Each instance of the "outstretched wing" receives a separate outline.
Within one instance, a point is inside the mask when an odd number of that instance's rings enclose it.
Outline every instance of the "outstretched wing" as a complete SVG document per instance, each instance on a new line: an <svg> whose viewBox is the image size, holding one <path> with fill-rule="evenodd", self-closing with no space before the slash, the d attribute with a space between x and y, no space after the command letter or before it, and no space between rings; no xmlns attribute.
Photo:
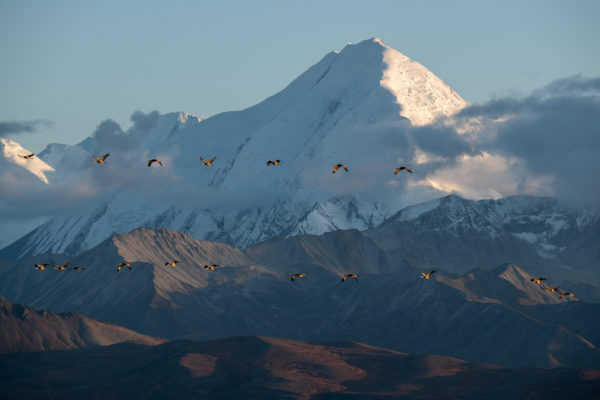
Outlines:
<svg viewBox="0 0 600 400"><path fill-rule="evenodd" d="M335 166L334 167L332 171L332 173L336 173L337 169L338 170L340 166L339 164Z"/></svg>
<svg viewBox="0 0 600 400"><path fill-rule="evenodd" d="M342 165L342 166L347 173L349 171L346 165Z"/></svg>
<svg viewBox="0 0 600 400"><path fill-rule="evenodd" d="M101 157L101 161L104 161L110 154L108 153L106 154Z"/></svg>

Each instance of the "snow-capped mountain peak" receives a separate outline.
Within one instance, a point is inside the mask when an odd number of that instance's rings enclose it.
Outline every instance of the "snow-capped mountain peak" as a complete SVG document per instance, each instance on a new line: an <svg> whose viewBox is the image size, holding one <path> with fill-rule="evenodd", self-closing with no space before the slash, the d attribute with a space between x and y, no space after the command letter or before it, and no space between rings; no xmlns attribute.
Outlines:
<svg viewBox="0 0 600 400"><path fill-rule="evenodd" d="M0 154L0 162L13 164L17 166L21 167L37 177L41 181L48 185L49 181L45 173L54 171L54 169L39 158L35 156L29 159L21 157L31 154L32 152L24 148L18 143L12 140L5 138L0 138L1 151Z"/></svg>

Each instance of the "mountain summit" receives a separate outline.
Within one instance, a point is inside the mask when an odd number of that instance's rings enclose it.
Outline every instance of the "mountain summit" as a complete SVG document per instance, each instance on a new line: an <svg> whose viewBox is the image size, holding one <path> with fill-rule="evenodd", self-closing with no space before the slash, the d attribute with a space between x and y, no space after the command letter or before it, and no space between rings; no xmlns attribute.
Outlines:
<svg viewBox="0 0 600 400"><path fill-rule="evenodd" d="M258 104L242 111L223 113L204 119L183 114L133 113L133 127L124 132L115 121L103 121L91 136L75 146L51 145L39 156L55 169L51 181L78 187L82 198L87 196L89 202L47 222L21 240L16 256L47 251L76 254L96 245L114 233L124 233L141 226L184 231L197 238L221 241L244 247L275 237L353 228L370 229L405 206L446 194L428 183L423 173L393 175L394 168L404 164L418 164L415 147L407 138L407 131L458 111L469 104L426 68L387 46L379 39L370 39L328 54L280 92ZM349 172L331 174L332 167L341 162L348 164ZM148 169L145 163L152 158L160 158L165 166ZM110 153L105 165L94 164L92 157ZM268 166L266 162L272 159L282 160L280 165ZM216 160L209 166L201 164L200 158Z"/></svg>

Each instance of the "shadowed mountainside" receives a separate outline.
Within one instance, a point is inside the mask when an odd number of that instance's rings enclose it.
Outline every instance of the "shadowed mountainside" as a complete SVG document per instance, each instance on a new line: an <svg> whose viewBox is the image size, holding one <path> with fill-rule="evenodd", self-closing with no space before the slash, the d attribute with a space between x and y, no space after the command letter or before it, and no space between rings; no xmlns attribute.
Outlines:
<svg viewBox="0 0 600 400"><path fill-rule="evenodd" d="M14 301L58 312L75 311L99 320L118 324L148 335L170 338L187 337L204 340L240 335L263 335L308 340L354 340L410 353L433 353L508 366L567 367L600 367L599 337L595 333L596 322L589 319L589 313L600 314L600 305L586 303L569 298L563 299L530 282L532 275L517 266L508 264L492 270L477 268L465 274L454 274L439 270L429 280L419 279L419 269L408 267L394 269L393 261L368 238L356 231L334 232L321 237L305 236L268 243L245 251L220 243L196 240L184 233L141 229L123 235L117 235L77 257L60 260L87 267L84 271L33 270L33 262L57 263L53 255L22 260L0 274L0 294ZM359 273L359 280L341 281L341 273ZM306 276L290 283L291 273L305 272ZM132 269L115 270L119 262L130 262ZM204 264L219 264L214 271L205 270ZM175 259L181 262L175 267L163 265ZM530 343L535 336L536 346Z"/></svg>

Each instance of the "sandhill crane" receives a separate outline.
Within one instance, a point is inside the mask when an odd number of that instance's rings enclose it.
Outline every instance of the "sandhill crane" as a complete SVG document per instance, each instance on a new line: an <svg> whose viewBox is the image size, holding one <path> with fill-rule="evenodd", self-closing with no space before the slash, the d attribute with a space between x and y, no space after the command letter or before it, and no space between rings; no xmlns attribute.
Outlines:
<svg viewBox="0 0 600 400"><path fill-rule="evenodd" d="M49 264L34 264L34 269L39 270L45 270L46 268Z"/></svg>
<svg viewBox="0 0 600 400"><path fill-rule="evenodd" d="M156 162L157 163L162 167L163 165L161 161L162 160L156 159L150 159L149 161L148 159L147 166L149 167L154 163Z"/></svg>
<svg viewBox="0 0 600 400"><path fill-rule="evenodd" d="M355 274L347 274L343 276L341 280L343 283L346 279L350 278L354 278L357 282L358 280L358 276Z"/></svg>
<svg viewBox="0 0 600 400"><path fill-rule="evenodd" d="M530 282L536 283L537 284L541 284L542 281L546 280L545 278L541 278L541 277L536 279L532 278L531 277Z"/></svg>
<svg viewBox="0 0 600 400"><path fill-rule="evenodd" d="M217 157L214 157L208 161L204 160L201 156L200 159L204 164L204 165L209 166L211 166L213 162L216 158Z"/></svg>
<svg viewBox="0 0 600 400"><path fill-rule="evenodd" d="M395 170L394 174L397 175L400 171L405 170L410 173L412 174L412 170L410 168L403 166L400 167L395 169Z"/></svg>
<svg viewBox="0 0 600 400"><path fill-rule="evenodd" d="M297 277L298 278L306 278L306 275L303 273L296 273L298 274L293 274L291 278L291 281L295 281Z"/></svg>
<svg viewBox="0 0 600 400"><path fill-rule="evenodd" d="M34 153L31 153L27 155L17 155L21 158L26 159L30 159L34 157Z"/></svg>
<svg viewBox="0 0 600 400"><path fill-rule="evenodd" d="M70 268L72 270L85 270L85 268L81 267L77 267L79 266Z"/></svg>
<svg viewBox="0 0 600 400"><path fill-rule="evenodd" d="M206 265L203 267L207 270L215 270L216 267L220 267L218 266L220 265L214 264L210 265Z"/></svg>
<svg viewBox="0 0 600 400"><path fill-rule="evenodd" d="M574 297L574 294L569 292L563 292L559 297L561 300L564 297Z"/></svg>
<svg viewBox="0 0 600 400"><path fill-rule="evenodd" d="M96 160L95 163L100 164L104 164L106 159L110 154L108 153L99 158L95 156L92 157Z"/></svg>
<svg viewBox="0 0 600 400"><path fill-rule="evenodd" d="M179 261L175 260L171 262L165 262L165 266L168 266L175 267L178 262L179 264Z"/></svg>
<svg viewBox="0 0 600 400"><path fill-rule="evenodd" d="M347 172L349 171L346 165L339 163L333 167L332 173L335 174L338 169L341 168L342 168Z"/></svg>
<svg viewBox="0 0 600 400"><path fill-rule="evenodd" d="M551 288L547 287L544 287L545 290L551 292L555 293L557 292L561 292L560 288L558 287Z"/></svg>
<svg viewBox="0 0 600 400"><path fill-rule="evenodd" d="M272 161L270 160L268 161L267 162L267 166L274 165L278 165L282 162L279 160Z"/></svg>
<svg viewBox="0 0 600 400"><path fill-rule="evenodd" d="M123 267L127 267L130 271L132 269L131 265L129 263L124 262L120 263L117 267L117 271L119 272Z"/></svg>
<svg viewBox="0 0 600 400"><path fill-rule="evenodd" d="M430 279L431 275L435 273L437 271L433 270L427 273L425 273L421 272L421 274L420 278L426 279Z"/></svg>
<svg viewBox="0 0 600 400"><path fill-rule="evenodd" d="M54 265L54 269L57 270L65 270L70 263L68 262L64 264L59 266L60 265L54 264L52 265Z"/></svg>

